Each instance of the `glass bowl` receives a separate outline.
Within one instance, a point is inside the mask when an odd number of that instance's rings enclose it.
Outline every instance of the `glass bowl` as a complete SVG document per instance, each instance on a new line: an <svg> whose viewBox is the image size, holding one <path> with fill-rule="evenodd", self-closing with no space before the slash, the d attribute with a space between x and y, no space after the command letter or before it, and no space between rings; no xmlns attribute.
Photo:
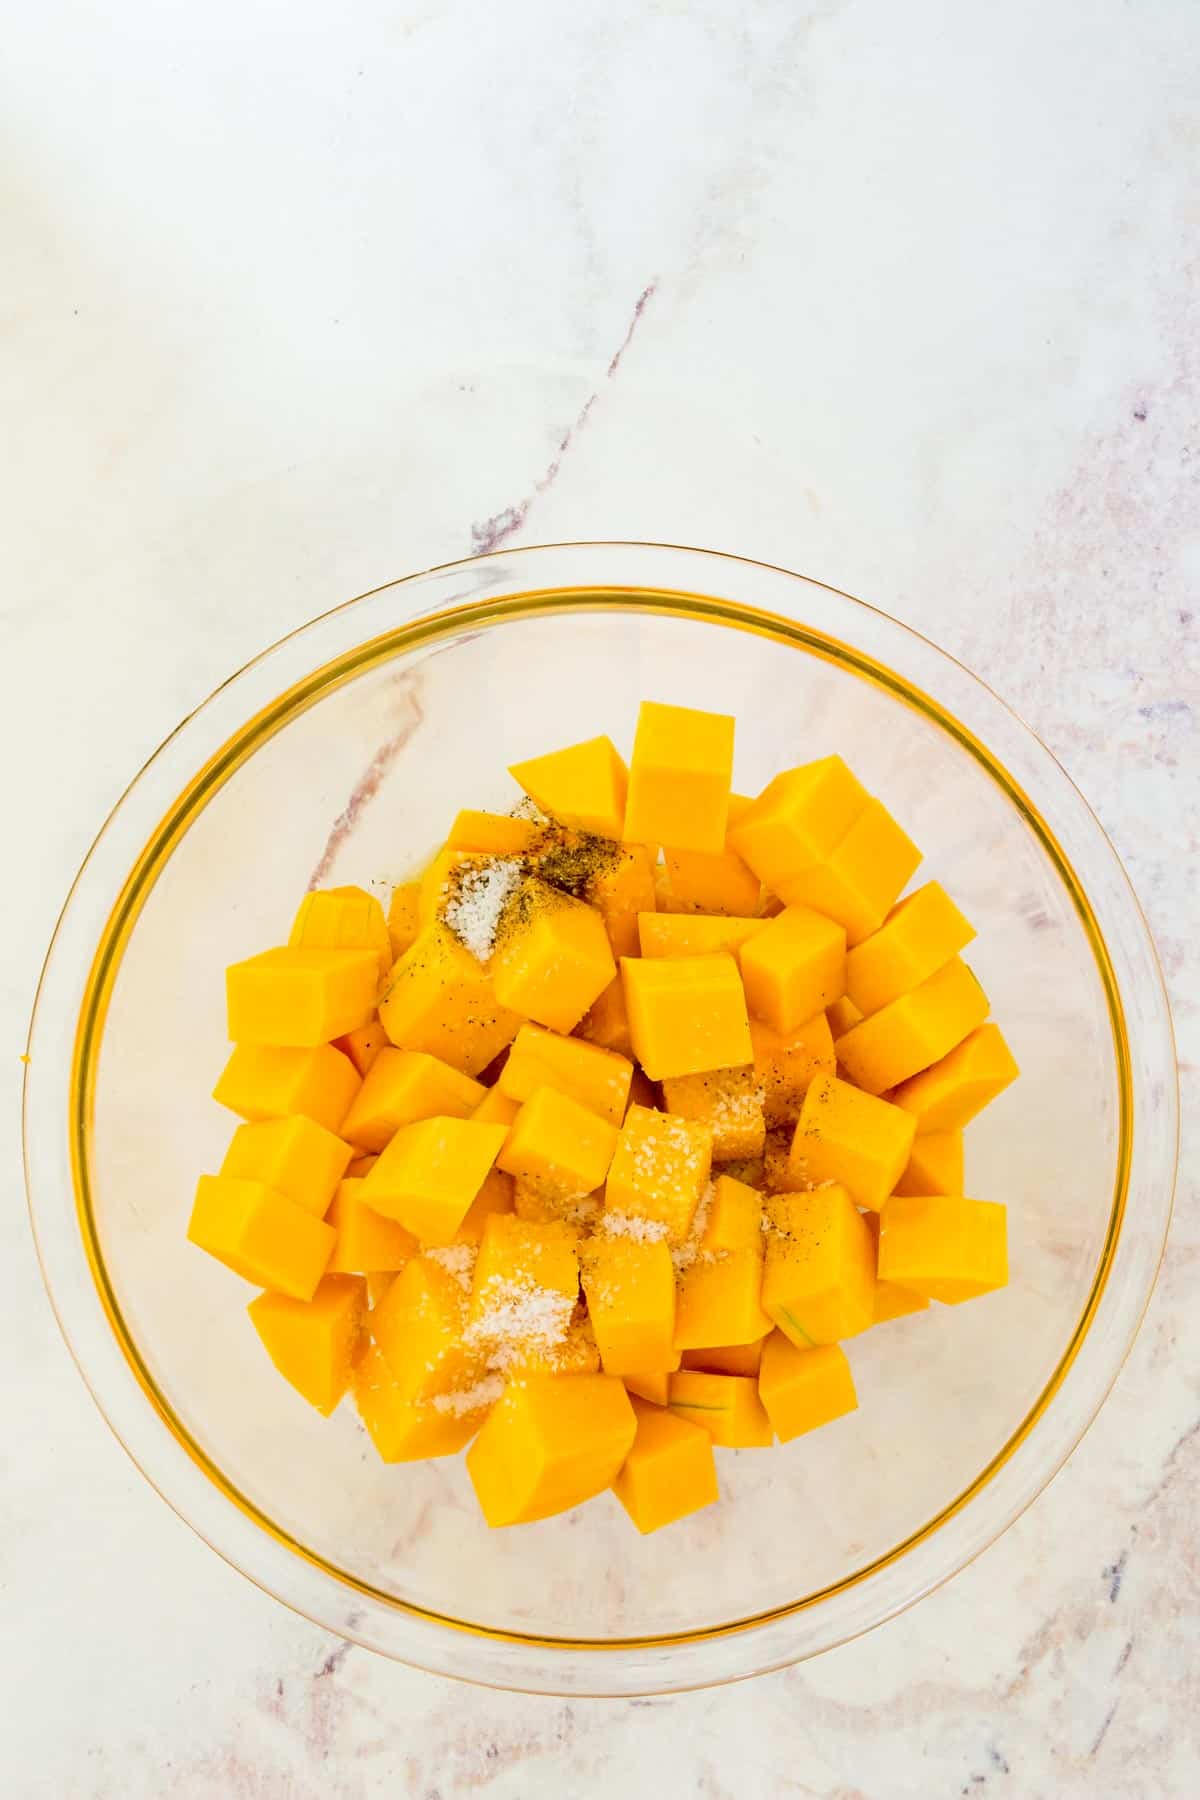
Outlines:
<svg viewBox="0 0 1200 1800"><path fill-rule="evenodd" d="M1050 755L990 691L947 655L877 611L818 583L740 559L656 545L593 544L504 551L400 580L313 621L239 672L176 730L133 783L96 840L59 920L34 1008L25 1104L29 1197L45 1276L63 1331L104 1415L149 1481L214 1548L267 1591L345 1638L431 1670L513 1688L562 1693L648 1693L738 1678L813 1654L875 1625L951 1575L997 1536L1058 1470L1109 1390L1147 1304L1168 1225L1176 1147L1176 1085L1169 1016L1151 938L1118 860L1087 806ZM482 1525L461 1459L387 1467L378 1461L349 1403L324 1422L278 1379L244 1317L249 1288L184 1240L196 1175L217 1167L234 1121L207 1097L226 1056L222 967L284 938L298 898L311 882L360 882L383 890L427 859L459 805L506 808L517 798L505 765L602 731L628 747L643 696L737 715L736 787L753 793L776 769L837 749L895 812L979 930L970 954L1024 1075L968 1132L968 1192L1009 1203L1012 1281L1001 1294L890 1323L849 1343L860 1410L771 1453L719 1451L720 1505L642 1540L610 1494L565 1517L497 1533Z"/></svg>

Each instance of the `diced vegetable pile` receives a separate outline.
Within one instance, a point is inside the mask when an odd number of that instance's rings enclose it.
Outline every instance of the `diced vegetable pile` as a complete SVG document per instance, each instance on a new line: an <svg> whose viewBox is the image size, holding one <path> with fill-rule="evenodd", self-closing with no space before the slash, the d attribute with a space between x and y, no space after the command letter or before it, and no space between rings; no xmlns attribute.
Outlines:
<svg viewBox="0 0 1200 1800"><path fill-rule="evenodd" d="M714 1447L766 1447L829 1423L858 1405L844 1342L897 1316L986 1294L1007 1282L1005 1208L964 1194L963 1129L1018 1073L980 985L960 954L975 932L934 879L900 899L922 856L837 754L777 774L755 799L732 794L733 718L644 702L629 767L604 736L514 766L523 797L509 814L464 810L420 878L395 888L388 908L356 886L307 893L286 942L227 969L230 1058L213 1096L241 1118L219 1173L200 1177L188 1235L260 1289L248 1314L277 1370L324 1415L349 1391L382 1459L395 1463L461 1451L486 1522L501 1526L557 1514L611 1487L639 1530L648 1533L718 1499Z"/></svg>

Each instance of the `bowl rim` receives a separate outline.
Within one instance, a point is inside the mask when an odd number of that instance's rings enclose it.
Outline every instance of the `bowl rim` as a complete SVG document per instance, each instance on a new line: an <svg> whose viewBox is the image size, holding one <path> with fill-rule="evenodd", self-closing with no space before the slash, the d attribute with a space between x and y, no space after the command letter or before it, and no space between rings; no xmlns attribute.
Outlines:
<svg viewBox="0 0 1200 1800"><path fill-rule="evenodd" d="M1096 1321L1122 1239L1134 1153L1134 1077L1121 984L1088 891L1040 808L977 732L909 678L852 643L796 616L686 587L592 580L575 585L524 586L525 572L581 556L597 567L618 551L646 561L684 557L692 570L757 571L796 585L793 600L808 588L886 626L960 674L1028 739L1071 794L1120 877L1121 893L1157 981L1153 1021L1160 1039L1156 1068L1177 1142L1177 1105L1169 1010L1149 928L1111 844L1064 770L1017 715L959 661L912 629L836 588L751 559L667 544L591 543L505 549L436 566L368 591L295 629L249 661L191 712L149 758L112 808L68 892L46 956L29 1027L24 1100L26 1183L39 1261L60 1327L93 1397L135 1464L193 1529L259 1586L331 1629L424 1666L502 1685L524 1685L484 1667L447 1669L447 1658L395 1650L356 1630L353 1605L339 1623L246 1566L217 1529L199 1524L176 1490L132 1445L79 1337L60 1267L62 1250L41 1195L34 1134L46 1113L39 1101L43 1010L66 922L106 836L163 757L230 692L269 670L285 651L382 596L417 597L418 608L299 675L217 743L157 819L123 877L88 960L74 1031L66 1091L72 1209L94 1295L129 1372L176 1444L219 1494L281 1548L363 1600L455 1636L610 1665L615 1657L682 1650L764 1631L866 1583L931 1539L979 1496L1028 1439L1059 1395ZM179 1419L141 1356L106 1269L91 1197L89 1138L98 1054L109 997L141 907L185 830L244 762L301 712L371 667L502 622L602 608L704 619L784 641L861 676L923 713L971 754L1007 794L1041 844L1071 899L1093 953L1108 1004L1118 1079L1121 1125L1114 1191L1104 1246L1087 1301L1054 1370L1026 1416L971 1483L919 1529L888 1551L817 1592L738 1620L682 1632L599 1639L552 1637L458 1619L371 1586L284 1532L224 1474ZM1066 1449L987 1538L901 1600L816 1648L827 1648L891 1616L979 1554L1046 1485L1090 1423L1124 1360L1151 1293L1169 1222L1175 1155L1159 1211L1153 1265L1125 1319L1120 1350ZM483 596L421 610L421 585L448 576L460 581L487 565L509 568L508 583L484 582ZM786 1653L765 1664L620 1688L533 1683L544 1691L651 1691L699 1685L795 1659Z"/></svg>

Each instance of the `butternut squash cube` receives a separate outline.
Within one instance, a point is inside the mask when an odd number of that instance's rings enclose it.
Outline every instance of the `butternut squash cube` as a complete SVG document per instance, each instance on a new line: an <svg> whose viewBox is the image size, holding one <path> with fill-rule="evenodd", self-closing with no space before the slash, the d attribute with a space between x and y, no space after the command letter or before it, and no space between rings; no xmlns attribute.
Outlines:
<svg viewBox="0 0 1200 1800"><path fill-rule="evenodd" d="M702 1228L699 1233L698 1248L703 1254L718 1255L725 1252L750 1251L761 1257L763 1253L763 1199L759 1191L726 1173L715 1177L708 1192ZM711 1343L738 1340L713 1338L704 1341Z"/></svg>
<svg viewBox="0 0 1200 1800"><path fill-rule="evenodd" d="M703 1428L715 1444L727 1447L769 1447L773 1441L773 1429L760 1399L756 1378L713 1373L687 1368L682 1368L671 1376L669 1387L669 1408L671 1412Z"/></svg>
<svg viewBox="0 0 1200 1800"><path fill-rule="evenodd" d="M433 1256L421 1254L406 1263L372 1314L372 1332L397 1388L400 1400L424 1404L440 1394L470 1389L485 1373L482 1350L467 1341L469 1273L445 1266ZM470 1250L463 1245L456 1253L467 1258Z"/></svg>
<svg viewBox="0 0 1200 1800"><path fill-rule="evenodd" d="M393 1046L423 1051L474 1077L513 1040L522 1018L499 1002L491 977L445 925L439 923L423 931L395 965L379 1004L380 1018Z"/></svg>
<svg viewBox="0 0 1200 1800"><path fill-rule="evenodd" d="M401 1126L437 1116L468 1118L478 1106L486 1093L482 1085L456 1068L425 1052L388 1047L377 1057L343 1123L343 1134L356 1144L373 1151L382 1151Z"/></svg>
<svg viewBox="0 0 1200 1800"><path fill-rule="evenodd" d="M463 1410L456 1405L439 1408L435 1402L415 1403L405 1397L402 1384L396 1382L380 1350L373 1345L366 1351L353 1372L354 1395L359 1414L383 1462L390 1463L429 1459L456 1453L464 1447L478 1431L488 1408L486 1401L476 1408Z"/></svg>
<svg viewBox="0 0 1200 1800"><path fill-rule="evenodd" d="M765 1342L758 1381L760 1395L776 1436L784 1443L856 1409L858 1402L850 1367L844 1351L835 1343L812 1348L799 1348L777 1330Z"/></svg>
<svg viewBox="0 0 1200 1800"><path fill-rule="evenodd" d="M363 1198L364 1181L360 1178L346 1178L339 1183L326 1216L327 1221L336 1231L336 1240L328 1268L329 1272L362 1274L398 1271L421 1250L415 1237L394 1221L374 1211Z"/></svg>
<svg viewBox="0 0 1200 1800"><path fill-rule="evenodd" d="M515 1101L527 1101L539 1087L548 1087L571 1099L614 1126L620 1126L626 1110L633 1067L629 1059L582 1040L561 1035L529 1023L519 1030L497 1084L501 1091Z"/></svg>
<svg viewBox="0 0 1200 1800"><path fill-rule="evenodd" d="M508 771L541 810L566 825L612 839L621 839L626 803L627 769L609 737L601 735L552 753L511 765Z"/></svg>
<svg viewBox="0 0 1200 1800"><path fill-rule="evenodd" d="M892 1282L880 1279L878 1275L878 1249L882 1215L869 1212L864 1215L875 1245L877 1270L874 1295L874 1309L872 1323L876 1325L928 1309L931 1304L927 1298Z"/></svg>
<svg viewBox="0 0 1200 1800"><path fill-rule="evenodd" d="M510 1385L490 1413L467 1455L467 1468L488 1526L498 1527L538 1519L568 1510L611 1485L628 1455L636 1434L636 1417L620 1379L606 1374L532 1377Z"/></svg>
<svg viewBox="0 0 1200 1800"><path fill-rule="evenodd" d="M376 954L379 976L386 975L393 958L387 923L380 901L361 887L341 886L336 888L310 891L304 896L293 923L288 941L289 945L318 949L370 949Z"/></svg>
<svg viewBox="0 0 1200 1800"><path fill-rule="evenodd" d="M670 1376L679 1365L677 1351L673 1366L664 1370L649 1372L627 1373L621 1378L628 1393L654 1405L665 1407L668 1403Z"/></svg>
<svg viewBox="0 0 1200 1800"><path fill-rule="evenodd" d="M523 881L507 917L491 964L496 995L503 1005L531 1020L564 1033L570 1033L617 973L603 921L595 909L533 878Z"/></svg>
<svg viewBox="0 0 1200 1800"><path fill-rule="evenodd" d="M504 1126L448 1117L436 1117L401 1127L364 1179L363 1200L377 1211L399 1222L425 1244L449 1244L454 1238L507 1136Z"/></svg>
<svg viewBox="0 0 1200 1800"><path fill-rule="evenodd" d="M871 798L839 756L833 755L776 775L729 831L729 843L770 890L779 895L790 880L829 857Z"/></svg>
<svg viewBox="0 0 1200 1800"><path fill-rule="evenodd" d="M1017 1077L1019 1071L1000 1029L990 1022L969 1033L961 1043L935 1063L899 1084L890 1097L891 1101L913 1117L921 1134L960 1130Z"/></svg>
<svg viewBox="0 0 1200 1800"><path fill-rule="evenodd" d="M921 853L878 800L871 799L827 857L792 876L777 890L788 906L809 906L839 922L845 929L847 943L855 946L880 927L893 903L921 861Z"/></svg>
<svg viewBox="0 0 1200 1800"><path fill-rule="evenodd" d="M703 1253L680 1274L676 1300L675 1347L681 1350L691 1350L718 1343L731 1345L756 1343L770 1330L772 1321L761 1305L764 1260L761 1247Z"/></svg>
<svg viewBox="0 0 1200 1800"><path fill-rule="evenodd" d="M643 845L629 844L618 847L611 866L599 869L588 884L586 898L599 911L605 926L614 958L639 953L638 919L641 914L653 911L656 903L654 869L649 851Z"/></svg>
<svg viewBox="0 0 1200 1800"><path fill-rule="evenodd" d="M212 1095L215 1100L250 1121L301 1113L331 1131L337 1132L360 1086L360 1077L348 1058L328 1043L303 1050L254 1044L236 1044Z"/></svg>
<svg viewBox="0 0 1200 1800"><path fill-rule="evenodd" d="M188 1238L245 1279L300 1300L311 1299L331 1257L336 1235L331 1227L292 1200L258 1180L201 1175L188 1228Z"/></svg>
<svg viewBox="0 0 1200 1800"><path fill-rule="evenodd" d="M873 1318L876 1258L873 1237L844 1186L832 1185L809 1192L775 1195L766 1202L768 1226L762 1287L762 1308L787 1337L802 1347L839 1341L868 1328Z"/></svg>
<svg viewBox="0 0 1200 1800"><path fill-rule="evenodd" d="M494 1166L487 1174L481 1187L458 1228L454 1239L457 1244L479 1244L488 1221L492 1216L511 1214L514 1210L514 1182L512 1177Z"/></svg>
<svg viewBox="0 0 1200 1800"><path fill-rule="evenodd" d="M471 1284L470 1321L480 1321L499 1304L506 1304L518 1294L536 1290L554 1294L567 1302L563 1317L564 1333L579 1296L580 1273L575 1234L564 1223L530 1223L510 1214L491 1214L484 1226Z"/></svg>
<svg viewBox="0 0 1200 1800"><path fill-rule="evenodd" d="M609 1168L604 1200L607 1212L665 1225L668 1243L682 1244L687 1238L695 1211L707 1184L711 1168L712 1134L708 1126L634 1105L629 1108Z"/></svg>
<svg viewBox="0 0 1200 1800"><path fill-rule="evenodd" d="M576 1029L579 1037L627 1057L632 1057L632 1044L622 978L619 974L600 994Z"/></svg>
<svg viewBox="0 0 1200 1800"><path fill-rule="evenodd" d="M1008 1280L1005 1207L995 1203L951 1196L893 1197L881 1222L878 1265L881 1278L946 1304L956 1304L1004 1286Z"/></svg>
<svg viewBox="0 0 1200 1800"><path fill-rule="evenodd" d="M915 1122L897 1106L859 1091L848 1083L824 1074L814 1078L806 1095L793 1138L787 1169L794 1189L829 1181L844 1184L858 1205L880 1212L906 1167L915 1137Z"/></svg>
<svg viewBox="0 0 1200 1800"><path fill-rule="evenodd" d="M964 1149L961 1129L918 1135L914 1141L908 1163L893 1192L902 1195L962 1195L964 1187Z"/></svg>
<svg viewBox="0 0 1200 1800"><path fill-rule="evenodd" d="M916 988L865 1019L834 1043L837 1057L849 1078L868 1094L882 1094L947 1055L986 1018L989 1003L982 987L968 966L956 957Z"/></svg>
<svg viewBox="0 0 1200 1800"><path fill-rule="evenodd" d="M393 892L388 906L387 921L393 961L398 960L412 945L420 931L419 912L420 884L417 880L397 885Z"/></svg>
<svg viewBox="0 0 1200 1800"><path fill-rule="evenodd" d="M744 1065L753 1059L745 994L737 965L730 954L673 959L623 957L621 967L633 1052L652 1080Z"/></svg>
<svg viewBox="0 0 1200 1800"><path fill-rule="evenodd" d="M500 1154L500 1166L508 1173L537 1183L543 1189L562 1196L581 1197L601 1187L609 1170L618 1139L616 1127L575 1100L551 1087L536 1088L509 1129Z"/></svg>
<svg viewBox="0 0 1200 1800"><path fill-rule="evenodd" d="M748 1009L781 1035L790 1035L837 998L844 989L846 933L840 924L806 907L789 905L740 947L739 959Z"/></svg>
<svg viewBox="0 0 1200 1800"><path fill-rule="evenodd" d="M521 1109L521 1103L510 1097L497 1085L485 1090L484 1095L470 1116L480 1122L504 1124L507 1128L515 1121Z"/></svg>
<svg viewBox="0 0 1200 1800"><path fill-rule="evenodd" d="M317 1046L368 1023L374 1015L379 975L378 960L373 950L314 949L290 946L273 949L232 965L226 971L228 1035L236 1041L300 1048Z"/></svg>
<svg viewBox="0 0 1200 1800"><path fill-rule="evenodd" d="M865 1016L858 1006L847 996L843 996L825 1009L825 1019L833 1038L841 1037Z"/></svg>
<svg viewBox="0 0 1200 1800"><path fill-rule="evenodd" d="M381 1022L377 1016L367 1024L334 1040L334 1047L347 1057L360 1076L365 1076L383 1048L387 1047L388 1039Z"/></svg>
<svg viewBox="0 0 1200 1800"><path fill-rule="evenodd" d="M938 882L931 880L894 906L877 930L857 943L847 956L846 973L847 993L861 1015L869 1016L920 985L966 946L974 937L976 932ZM844 1028L858 1021L851 1019Z"/></svg>
<svg viewBox="0 0 1200 1800"><path fill-rule="evenodd" d="M487 855L520 856L531 850L541 835L541 829L531 821L502 814L464 808L457 814L446 842L446 849Z"/></svg>
<svg viewBox="0 0 1200 1800"><path fill-rule="evenodd" d="M745 1344L700 1347L682 1352L682 1366L688 1369L758 1378L765 1336L755 1341Z"/></svg>
<svg viewBox="0 0 1200 1800"><path fill-rule="evenodd" d="M220 1175L258 1181L289 1198L319 1219L324 1215L353 1155L351 1145L305 1116L298 1113L287 1118L243 1124L236 1130L220 1169Z"/></svg>
<svg viewBox="0 0 1200 1800"><path fill-rule="evenodd" d="M708 1073L669 1078L662 1084L667 1113L707 1124L713 1133L712 1159L719 1162L756 1156L761 1153L765 1138L762 1085L751 1066L741 1069L715 1070Z"/></svg>
<svg viewBox="0 0 1200 1800"><path fill-rule="evenodd" d="M818 1013L790 1034L780 1034L760 1020L751 1020L750 1028L754 1057L754 1071L763 1087L765 1123L769 1129L793 1124L798 1117L810 1085L817 1074L835 1075L836 1068L833 1038L826 1013Z"/></svg>
<svg viewBox="0 0 1200 1800"><path fill-rule="evenodd" d="M633 1401L637 1427L633 1444L612 1488L636 1528L645 1535L714 1503L719 1498L712 1439L708 1432L660 1406Z"/></svg>
<svg viewBox="0 0 1200 1800"><path fill-rule="evenodd" d="M628 1236L611 1236L601 1231L585 1241L581 1248L582 1282L602 1364L607 1373L618 1375L665 1368L673 1358L676 1297L675 1277L670 1252L664 1239L641 1240Z"/></svg>
<svg viewBox="0 0 1200 1800"><path fill-rule="evenodd" d="M673 912L710 914L749 915L757 912L761 896L759 879L736 851L729 847L727 835L725 848L716 854L669 847L664 853L666 882ZM726 833L748 810L752 803L749 798L730 793ZM660 951L644 951L643 954L666 954Z"/></svg>
<svg viewBox="0 0 1200 1800"><path fill-rule="evenodd" d="M264 1292L248 1305L249 1317L276 1370L323 1416L333 1413L350 1383L353 1366L360 1349L366 1310L365 1282L357 1275L325 1274L310 1300L304 1301L278 1293Z"/></svg>
<svg viewBox="0 0 1200 1800"><path fill-rule="evenodd" d="M647 957L679 957L717 954L725 950L736 955L747 940L764 929L768 921L760 917L715 915L681 912L645 912L638 917L640 955Z"/></svg>
<svg viewBox="0 0 1200 1800"><path fill-rule="evenodd" d="M733 717L644 700L641 706L630 767L623 835L626 840L718 855L725 850L735 725Z"/></svg>

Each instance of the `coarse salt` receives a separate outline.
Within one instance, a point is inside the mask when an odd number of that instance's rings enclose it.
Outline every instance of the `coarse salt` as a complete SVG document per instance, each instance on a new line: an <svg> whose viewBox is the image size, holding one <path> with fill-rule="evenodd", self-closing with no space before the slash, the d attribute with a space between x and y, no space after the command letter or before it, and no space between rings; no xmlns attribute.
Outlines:
<svg viewBox="0 0 1200 1800"><path fill-rule="evenodd" d="M495 858L478 868L469 868L459 876L443 911L444 922L477 961L486 962L492 953L500 921L505 907L521 881L522 865L518 858Z"/></svg>
<svg viewBox="0 0 1200 1800"><path fill-rule="evenodd" d="M606 1211L602 1217L598 1229L600 1235L625 1238L644 1243L662 1241L667 1235L668 1228L665 1222L623 1213Z"/></svg>
<svg viewBox="0 0 1200 1800"><path fill-rule="evenodd" d="M454 1244L425 1250L424 1255L447 1271L466 1292L470 1290L474 1266L477 1255L477 1246L470 1244Z"/></svg>
<svg viewBox="0 0 1200 1800"><path fill-rule="evenodd" d="M475 1412L493 1404L501 1397L505 1385L502 1376L497 1373L483 1377L469 1388L434 1396L431 1404L436 1411L459 1417Z"/></svg>

